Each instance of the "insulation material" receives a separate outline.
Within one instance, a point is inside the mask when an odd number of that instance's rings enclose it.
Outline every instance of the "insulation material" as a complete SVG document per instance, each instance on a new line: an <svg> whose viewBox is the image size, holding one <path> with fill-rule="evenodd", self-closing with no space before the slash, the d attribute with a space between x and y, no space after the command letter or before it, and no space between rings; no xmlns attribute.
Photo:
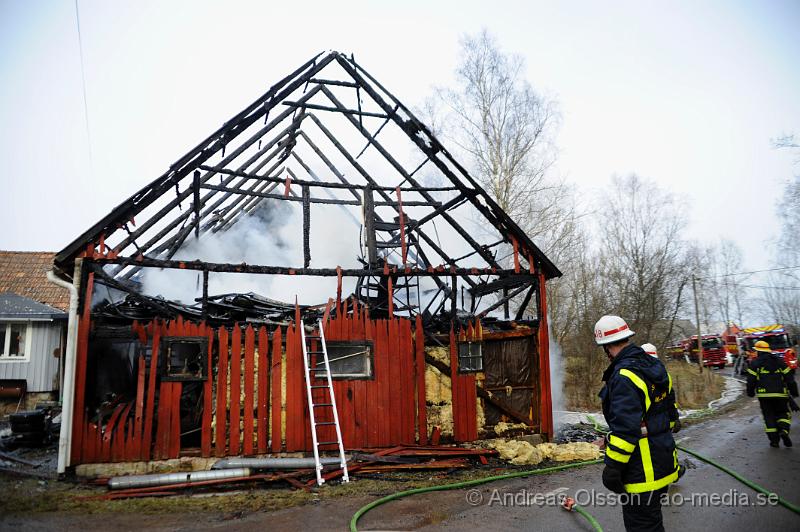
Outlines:
<svg viewBox="0 0 800 532"><path fill-rule="evenodd" d="M496 424L494 428L495 432L498 436L502 436L507 433L514 430L527 429L531 428L527 424L521 423L510 423L501 421Z"/></svg>
<svg viewBox="0 0 800 532"><path fill-rule="evenodd" d="M496 439L487 442L488 446L497 450L501 458L509 461L515 465L536 465L544 460L549 459L557 462L582 461L600 458L600 452L598 447L591 443L585 442L574 442L563 444L545 443L534 446L525 441Z"/></svg>
<svg viewBox="0 0 800 532"><path fill-rule="evenodd" d="M438 426L443 436L452 436L454 427L452 407L452 396L451 379L431 365L426 365L425 380L427 412L427 421L429 429ZM425 350L428 355L448 365L450 361L450 355L448 347L426 347Z"/></svg>

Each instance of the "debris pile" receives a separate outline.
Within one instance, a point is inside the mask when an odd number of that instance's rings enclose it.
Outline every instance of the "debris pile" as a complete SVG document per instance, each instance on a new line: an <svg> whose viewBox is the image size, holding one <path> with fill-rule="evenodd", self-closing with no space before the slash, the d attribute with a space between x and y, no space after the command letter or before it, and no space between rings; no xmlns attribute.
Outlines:
<svg viewBox="0 0 800 532"><path fill-rule="evenodd" d="M203 471L165 474L137 475L95 479L93 484L108 485L110 492L86 498L108 500L141 497L175 495L186 489L238 489L243 483L270 483L282 481L297 489L310 490L316 482L312 459L282 458L229 458L218 461L210 471ZM488 464L487 457L497 456L497 451L490 449L472 449L450 446L398 446L392 448L376 450L364 449L352 453L348 459L348 470L350 474L357 472L361 474L415 470L451 470L467 468L472 465L471 459L476 459L483 464ZM325 467L323 477L327 483L342 476L337 459L333 459L334 464ZM296 468L287 470L286 464Z"/></svg>

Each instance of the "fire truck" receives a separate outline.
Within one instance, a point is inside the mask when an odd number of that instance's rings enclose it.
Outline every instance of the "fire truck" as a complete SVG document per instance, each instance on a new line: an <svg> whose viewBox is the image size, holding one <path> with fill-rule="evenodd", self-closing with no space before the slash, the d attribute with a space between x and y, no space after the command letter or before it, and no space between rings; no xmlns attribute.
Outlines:
<svg viewBox="0 0 800 532"><path fill-rule="evenodd" d="M762 340L768 343L773 353L781 357L790 368L797 369L797 352L793 342L783 325L779 324L775 324L763 327L747 328L742 331L741 341L743 350L748 360L754 359L757 355L754 349L754 344L758 341Z"/></svg>
<svg viewBox="0 0 800 532"><path fill-rule="evenodd" d="M713 334L702 335L703 357L703 367L711 367L724 368L727 362L726 353L726 347L721 335ZM697 363L699 358L698 353L698 346L697 335L693 336L680 341L679 345L681 346L683 355L688 357L689 361L693 363Z"/></svg>

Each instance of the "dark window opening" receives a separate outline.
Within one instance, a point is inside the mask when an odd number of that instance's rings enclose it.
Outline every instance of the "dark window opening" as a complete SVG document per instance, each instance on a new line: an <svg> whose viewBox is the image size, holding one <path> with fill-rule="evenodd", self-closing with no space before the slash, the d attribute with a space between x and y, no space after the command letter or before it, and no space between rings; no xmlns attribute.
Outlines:
<svg viewBox="0 0 800 532"><path fill-rule="evenodd" d="M373 377L372 365L372 355L373 347L371 343L365 342L354 343L350 342L328 342L327 347L331 377L335 379L368 379ZM324 369L324 363L319 356L315 368ZM322 378L326 377L326 371L315 372L317 377Z"/></svg>
<svg viewBox="0 0 800 532"><path fill-rule="evenodd" d="M208 356L208 337L163 337L160 344L161 353L159 357L161 361L160 371L162 380L167 381L205 381L208 374L207 360Z"/></svg>
<svg viewBox="0 0 800 532"><path fill-rule="evenodd" d="M460 372L472 372L483 371L483 367L482 344L479 342L459 342L458 361L458 368Z"/></svg>

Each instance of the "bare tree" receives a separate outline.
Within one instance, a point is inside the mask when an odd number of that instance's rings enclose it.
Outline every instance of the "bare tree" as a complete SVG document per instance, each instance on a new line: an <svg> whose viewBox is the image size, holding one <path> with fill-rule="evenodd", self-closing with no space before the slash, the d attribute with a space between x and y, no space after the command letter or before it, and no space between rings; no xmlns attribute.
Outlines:
<svg viewBox="0 0 800 532"><path fill-rule="evenodd" d="M435 102L426 102L423 111L444 135L463 152L476 178L498 203L540 246L558 265L562 254L572 243L577 213L570 186L549 174L558 154L553 141L559 122L556 103L535 90L524 76L524 61L520 56L503 52L495 39L486 29L477 34L464 36L461 41L461 54L456 71L455 88L437 88Z"/></svg>

